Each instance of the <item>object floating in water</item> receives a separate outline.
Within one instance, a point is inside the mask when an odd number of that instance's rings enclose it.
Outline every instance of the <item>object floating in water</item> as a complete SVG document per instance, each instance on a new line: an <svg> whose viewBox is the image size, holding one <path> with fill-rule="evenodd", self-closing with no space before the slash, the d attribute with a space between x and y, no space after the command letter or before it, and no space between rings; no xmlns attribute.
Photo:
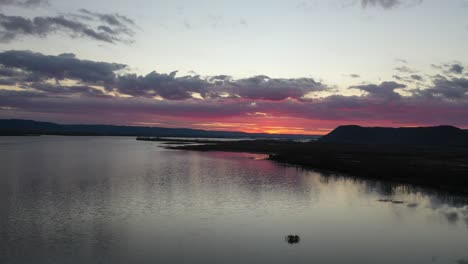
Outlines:
<svg viewBox="0 0 468 264"><path fill-rule="evenodd" d="M285 240L290 244L296 244L300 242L300 237L297 235L290 235L286 236Z"/></svg>

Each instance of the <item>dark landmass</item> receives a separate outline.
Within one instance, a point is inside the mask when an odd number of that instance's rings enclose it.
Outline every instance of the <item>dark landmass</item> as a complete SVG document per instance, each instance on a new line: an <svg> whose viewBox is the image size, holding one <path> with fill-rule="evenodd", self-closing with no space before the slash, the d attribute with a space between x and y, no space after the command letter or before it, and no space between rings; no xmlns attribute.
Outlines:
<svg viewBox="0 0 468 264"><path fill-rule="evenodd" d="M217 142L209 144L178 146L170 146L171 149L176 149L206 151L225 151L259 153L269 154L269 159L279 162L302 166L314 169L342 173L352 176L394 181L404 183L414 184L452 191L468 193L468 147L464 139L452 140L445 145L441 143L433 144L424 144L424 140L419 140L416 144L404 143L407 139L392 139L390 143L380 138L374 138L371 142L377 142L381 144L343 143L330 142L331 137L325 136L323 140L308 142L299 142L288 140L266 140ZM415 129L423 134L434 132L429 129ZM337 137L335 131L329 134L336 138L348 138L352 137L345 135ZM433 130L440 130L439 126Z"/></svg>
<svg viewBox="0 0 468 264"><path fill-rule="evenodd" d="M351 125L349 126L340 126L327 135L323 136L320 140L321 142L336 143L361 144L382 144L427 145L468 145L468 131L451 126L424 127L404 128L365 127Z"/></svg>
<svg viewBox="0 0 468 264"><path fill-rule="evenodd" d="M180 139L176 138L156 137L137 137L136 140L141 141L146 141L161 142L165 144L187 144L194 143L203 144L214 143L219 142L219 140L201 139Z"/></svg>
<svg viewBox="0 0 468 264"><path fill-rule="evenodd" d="M179 128L146 127L130 126L96 125L68 125L45 122L41 122L29 120L11 119L0 119L0 136L15 136L38 135L57 135L80 136L127 136L162 137L185 137L208 138L278 138L301 139L315 139L319 136L299 135L281 135L265 134L259 133L255 134L240 132L218 131L210 131L193 129Z"/></svg>

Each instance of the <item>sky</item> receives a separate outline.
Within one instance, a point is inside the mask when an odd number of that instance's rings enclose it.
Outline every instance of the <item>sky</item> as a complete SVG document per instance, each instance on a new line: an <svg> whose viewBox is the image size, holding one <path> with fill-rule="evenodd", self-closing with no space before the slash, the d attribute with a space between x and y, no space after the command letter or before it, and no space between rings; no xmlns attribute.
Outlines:
<svg viewBox="0 0 468 264"><path fill-rule="evenodd" d="M65 123L174 127L251 132L307 134L325 134L339 125L388 126L392 127L450 125L468 129L468 0L255 0L245 1L197 0L132 0L69 1L59 0L0 0L0 118L16 118Z"/></svg>

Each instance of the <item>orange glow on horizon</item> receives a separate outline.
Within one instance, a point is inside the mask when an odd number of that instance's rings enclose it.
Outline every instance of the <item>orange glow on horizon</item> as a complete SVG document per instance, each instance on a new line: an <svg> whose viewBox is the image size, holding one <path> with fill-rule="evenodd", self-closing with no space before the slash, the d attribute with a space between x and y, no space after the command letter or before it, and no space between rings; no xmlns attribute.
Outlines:
<svg viewBox="0 0 468 264"><path fill-rule="evenodd" d="M286 134L309 135L323 135L328 133L333 130L333 128L327 129L320 128L316 129L307 129L303 127L294 126L290 126L287 124L278 124L270 122L251 122L247 123L229 122L206 122L202 123L197 123L192 125L194 128L207 130L228 131L236 132L255 133L278 134Z"/></svg>
<svg viewBox="0 0 468 264"><path fill-rule="evenodd" d="M331 120L317 120L294 117L275 116L259 114L253 115L241 116L218 119L207 117L178 117L178 118L159 116L160 117L149 116L141 117L141 121L132 123L132 125L139 126L147 126L177 128L187 128L214 131L242 132L249 133L281 134L304 135L326 135L337 127L344 125L358 125L368 127L406 127L431 126L431 124L415 123L397 123L389 120L385 120L374 122L355 120L351 121Z"/></svg>

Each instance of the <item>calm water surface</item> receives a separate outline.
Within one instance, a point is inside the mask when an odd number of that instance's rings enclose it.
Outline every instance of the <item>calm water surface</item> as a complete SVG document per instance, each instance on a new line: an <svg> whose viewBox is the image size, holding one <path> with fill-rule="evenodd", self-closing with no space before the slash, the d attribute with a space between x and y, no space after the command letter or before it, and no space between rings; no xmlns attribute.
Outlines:
<svg viewBox="0 0 468 264"><path fill-rule="evenodd" d="M453 196L379 182L359 180L289 167L274 163L252 154L208 153L164 150L158 142L143 142L130 138L80 137L61 137L44 136L40 137L0 137L0 263L308 263L468 263L468 203L464 197ZM286 244L284 236L297 233L301 239L300 244ZM381 199L401 202L385 202Z"/></svg>

